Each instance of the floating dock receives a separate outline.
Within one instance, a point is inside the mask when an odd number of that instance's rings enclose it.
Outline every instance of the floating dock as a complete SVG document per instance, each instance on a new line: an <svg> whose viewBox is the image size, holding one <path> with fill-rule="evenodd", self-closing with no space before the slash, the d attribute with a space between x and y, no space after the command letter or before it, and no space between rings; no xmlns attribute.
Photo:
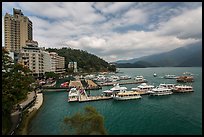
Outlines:
<svg viewBox="0 0 204 137"><path fill-rule="evenodd" d="M146 81L139 82L135 81L127 81L129 82L125 81L127 82L112 82L100 84L97 85L102 86L113 86L115 84L119 83L119 85L132 84L146 83L148 82Z"/></svg>
<svg viewBox="0 0 204 137"><path fill-rule="evenodd" d="M112 99L112 97L108 96L88 96L90 97L86 96L88 97L84 96L80 96L79 101L80 102L85 102L92 101L96 101L103 100Z"/></svg>
<svg viewBox="0 0 204 137"><path fill-rule="evenodd" d="M73 99L69 99L68 103L69 102L85 102L94 101L105 100L112 99L112 97L108 96L89 96L81 95L78 99L74 98L76 99L71 98Z"/></svg>

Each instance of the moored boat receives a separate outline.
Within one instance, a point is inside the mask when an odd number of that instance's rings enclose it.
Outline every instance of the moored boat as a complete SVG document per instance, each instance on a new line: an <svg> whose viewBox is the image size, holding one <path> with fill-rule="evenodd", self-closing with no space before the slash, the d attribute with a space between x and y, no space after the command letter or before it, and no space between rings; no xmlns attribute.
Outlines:
<svg viewBox="0 0 204 137"><path fill-rule="evenodd" d="M139 83L142 83L147 82L146 78L145 80L143 76L136 76L135 78L134 76L134 80Z"/></svg>
<svg viewBox="0 0 204 137"><path fill-rule="evenodd" d="M68 95L68 102L74 102L79 101L79 95L80 93L78 92L80 91L75 88L71 88Z"/></svg>
<svg viewBox="0 0 204 137"><path fill-rule="evenodd" d="M167 79L176 79L178 77L175 75L165 75L164 78Z"/></svg>
<svg viewBox="0 0 204 137"><path fill-rule="evenodd" d="M139 96L141 95L137 93L139 92L133 91L127 91L125 92L121 92L117 93L114 97L113 95L113 99L118 100L126 100L135 99L139 99L143 97Z"/></svg>
<svg viewBox="0 0 204 137"><path fill-rule="evenodd" d="M151 94L149 95L156 96L160 96L173 94L172 90L167 88L162 87L158 87L153 89L151 90L153 91L148 92Z"/></svg>
<svg viewBox="0 0 204 137"><path fill-rule="evenodd" d="M141 84L135 88L132 88L131 90L139 92L141 94L150 94L148 92L152 90L154 87L153 85L148 85L145 83L143 83Z"/></svg>
<svg viewBox="0 0 204 137"><path fill-rule="evenodd" d="M193 92L194 91L192 86L182 85L178 85L174 87L176 88L173 89L173 92L181 93L186 92Z"/></svg>
<svg viewBox="0 0 204 137"><path fill-rule="evenodd" d="M181 76L176 79L178 83L179 82L185 82L183 83L190 82L194 82L194 80L193 76Z"/></svg>
<svg viewBox="0 0 204 137"><path fill-rule="evenodd" d="M128 89L125 87L120 87L119 84L115 84L117 85L113 85L115 86L109 90L101 91L106 94L105 95L105 96L109 96L114 95L120 92L124 92Z"/></svg>
<svg viewBox="0 0 204 137"><path fill-rule="evenodd" d="M158 87L165 88L173 90L175 86L175 84L165 84L163 83L159 85L160 86Z"/></svg>

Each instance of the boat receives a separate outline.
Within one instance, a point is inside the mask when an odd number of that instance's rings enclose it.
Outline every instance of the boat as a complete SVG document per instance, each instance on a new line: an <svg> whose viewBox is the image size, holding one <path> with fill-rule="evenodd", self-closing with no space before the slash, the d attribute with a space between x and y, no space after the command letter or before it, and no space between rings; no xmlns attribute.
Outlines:
<svg viewBox="0 0 204 137"><path fill-rule="evenodd" d="M80 91L75 88L71 88L69 92L68 98L68 102L74 102L79 101L79 95L80 93L78 92Z"/></svg>
<svg viewBox="0 0 204 137"><path fill-rule="evenodd" d="M158 87L165 88L173 90L175 86L175 84L165 84L163 83L159 85L160 86Z"/></svg>
<svg viewBox="0 0 204 137"><path fill-rule="evenodd" d="M184 75L190 76L195 75L190 72L184 72L183 75Z"/></svg>
<svg viewBox="0 0 204 137"><path fill-rule="evenodd" d="M123 76L119 76L120 80L126 80L131 79L131 77L127 75L121 75Z"/></svg>
<svg viewBox="0 0 204 137"><path fill-rule="evenodd" d="M161 87L158 87L154 88L150 91L149 92L150 95L153 96L160 96L173 94L172 89Z"/></svg>
<svg viewBox="0 0 204 137"><path fill-rule="evenodd" d="M169 79L176 79L178 77L175 75L165 75L164 78Z"/></svg>
<svg viewBox="0 0 204 137"><path fill-rule="evenodd" d="M117 93L114 97L113 95L113 99L118 100L126 100L135 99L139 99L143 97L139 96L141 95L137 93L139 92L133 91L124 91L126 92L121 92Z"/></svg>
<svg viewBox="0 0 204 137"><path fill-rule="evenodd" d="M152 75L155 77L158 75L155 73Z"/></svg>
<svg viewBox="0 0 204 137"><path fill-rule="evenodd" d="M68 88L69 86L69 82L65 82L61 84L60 87L65 88L65 87Z"/></svg>
<svg viewBox="0 0 204 137"><path fill-rule="evenodd" d="M173 92L181 93L188 92L193 92L194 91L192 86L182 85L178 85L174 87L176 88L173 89Z"/></svg>
<svg viewBox="0 0 204 137"><path fill-rule="evenodd" d="M136 76L135 78L134 76L134 80L139 83L142 83L147 82L146 78L145 80L143 76Z"/></svg>
<svg viewBox="0 0 204 137"><path fill-rule="evenodd" d="M178 82L185 82L183 83L190 82L194 82L194 80L193 76L180 76L175 80Z"/></svg>
<svg viewBox="0 0 204 137"><path fill-rule="evenodd" d="M116 95L116 94L120 92L124 92L128 89L125 87L121 87L120 88L119 83L118 83L114 85L114 87L109 90L102 91L105 95L106 96Z"/></svg>
<svg viewBox="0 0 204 137"><path fill-rule="evenodd" d="M148 92L152 90L154 87L153 85L148 85L145 83L143 83L141 84L135 88L133 88L130 90L137 91L141 94L150 94Z"/></svg>

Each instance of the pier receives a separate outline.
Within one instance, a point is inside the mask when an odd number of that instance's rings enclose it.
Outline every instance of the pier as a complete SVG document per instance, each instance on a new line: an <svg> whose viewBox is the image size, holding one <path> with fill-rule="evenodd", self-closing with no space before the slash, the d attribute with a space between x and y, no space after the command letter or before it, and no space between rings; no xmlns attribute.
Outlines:
<svg viewBox="0 0 204 137"><path fill-rule="evenodd" d="M86 96L80 96L79 98L79 102L85 102L92 101L96 101L103 100L112 99L112 97L108 96L88 96L90 97Z"/></svg>
<svg viewBox="0 0 204 137"><path fill-rule="evenodd" d="M100 84L102 83L97 84L100 86L113 86L115 84L119 83L119 85L133 84L146 83L147 83L147 81L143 81L139 82L135 81L127 81L123 82L114 82L104 83Z"/></svg>

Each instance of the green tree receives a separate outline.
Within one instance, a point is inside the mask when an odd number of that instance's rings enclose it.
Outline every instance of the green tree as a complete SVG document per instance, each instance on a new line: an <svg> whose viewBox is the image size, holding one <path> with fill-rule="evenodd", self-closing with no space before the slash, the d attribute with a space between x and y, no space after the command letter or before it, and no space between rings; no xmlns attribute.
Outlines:
<svg viewBox="0 0 204 137"><path fill-rule="evenodd" d="M58 79L59 75L53 72L45 72L45 77L47 78L51 78Z"/></svg>
<svg viewBox="0 0 204 137"><path fill-rule="evenodd" d="M66 134L83 135L106 135L107 133L104 127L104 119L102 115L98 113L94 107L90 106L86 106L84 109L85 111L84 113L80 113L78 112L74 115L70 117L65 117L64 120L64 124L67 126L64 126Z"/></svg>
<svg viewBox="0 0 204 137"><path fill-rule="evenodd" d="M2 121L2 130L3 134L6 134L10 127L10 117L11 110L12 110L14 105L20 101L26 98L27 96L28 91L32 91L33 89L30 85L35 81L31 75L31 71L27 68L19 64L14 64L12 60L8 55L8 53L3 47L2 49Z"/></svg>

